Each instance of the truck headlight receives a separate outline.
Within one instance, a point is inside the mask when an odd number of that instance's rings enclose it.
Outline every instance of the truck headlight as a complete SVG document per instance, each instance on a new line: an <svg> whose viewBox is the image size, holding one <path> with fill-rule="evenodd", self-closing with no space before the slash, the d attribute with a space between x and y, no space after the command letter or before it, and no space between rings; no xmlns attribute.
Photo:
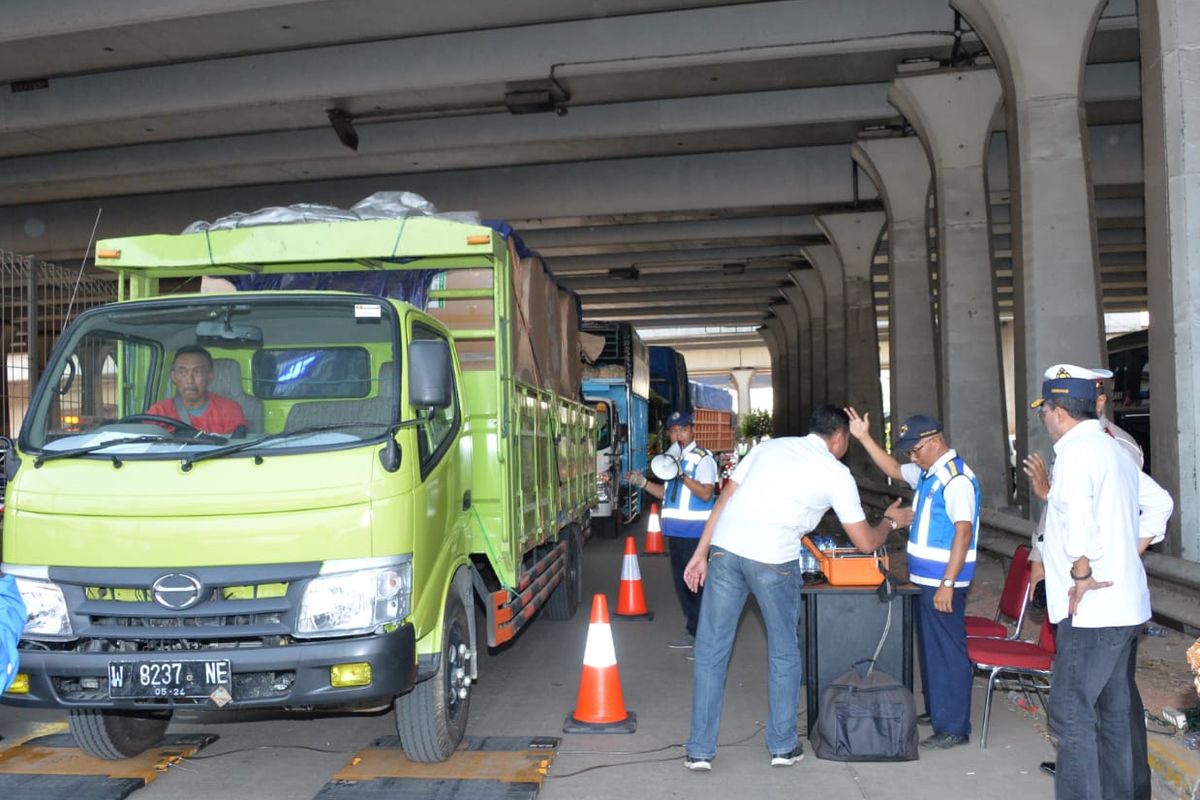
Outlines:
<svg viewBox="0 0 1200 800"><path fill-rule="evenodd" d="M16 584L22 596L27 612L27 619L23 635L32 638L70 638L73 633L66 602L60 587L51 582L19 577L15 577Z"/></svg>
<svg viewBox="0 0 1200 800"><path fill-rule="evenodd" d="M597 481L597 494L599 502L607 502L611 500L610 487L610 481L606 479Z"/></svg>
<svg viewBox="0 0 1200 800"><path fill-rule="evenodd" d="M386 625L397 623L408 615L411 596L411 561L407 559L381 567L366 565L380 563L381 558L336 562L326 562L320 575L310 581L304 592L296 625L296 635L301 638L362 634L376 631Z"/></svg>

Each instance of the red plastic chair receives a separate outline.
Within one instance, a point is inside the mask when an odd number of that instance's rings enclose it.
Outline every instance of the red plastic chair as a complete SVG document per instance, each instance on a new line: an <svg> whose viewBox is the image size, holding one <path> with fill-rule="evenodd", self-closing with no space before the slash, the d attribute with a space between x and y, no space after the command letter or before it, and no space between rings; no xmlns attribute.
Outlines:
<svg viewBox="0 0 1200 800"><path fill-rule="evenodd" d="M967 638L968 655L976 669L989 670L988 685L980 744L981 749L985 749L994 691L998 677L1005 674L1015 676L1024 690L1023 676L1042 677L1048 687L1056 650L1053 627L1048 620L1043 621L1038 643L991 638ZM1041 688L1034 684L1034 690L1041 698Z"/></svg>
<svg viewBox="0 0 1200 800"><path fill-rule="evenodd" d="M1027 608L1030 580L1029 545L1019 545L1014 552L1007 574L995 617L991 620L986 617L967 615L965 619L966 635L970 637L981 637L1016 640L1020 637ZM1014 621L1011 633L1002 619Z"/></svg>

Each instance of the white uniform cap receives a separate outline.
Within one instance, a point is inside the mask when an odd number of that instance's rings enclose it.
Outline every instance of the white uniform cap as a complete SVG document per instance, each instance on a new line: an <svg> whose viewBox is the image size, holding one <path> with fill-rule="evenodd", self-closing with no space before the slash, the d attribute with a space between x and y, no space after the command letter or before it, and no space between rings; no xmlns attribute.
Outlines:
<svg viewBox="0 0 1200 800"><path fill-rule="evenodd" d="M1051 380L1061 378L1075 378L1091 380L1100 380L1113 378L1113 371L1102 368L1087 368L1069 364L1055 364L1046 369L1044 373L1044 379Z"/></svg>

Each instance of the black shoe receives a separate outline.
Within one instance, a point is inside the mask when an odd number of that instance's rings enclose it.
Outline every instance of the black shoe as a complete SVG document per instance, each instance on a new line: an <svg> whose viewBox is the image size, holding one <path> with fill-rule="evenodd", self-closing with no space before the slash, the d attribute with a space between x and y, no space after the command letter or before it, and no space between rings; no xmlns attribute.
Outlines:
<svg viewBox="0 0 1200 800"><path fill-rule="evenodd" d="M969 736L965 735L958 735L946 733L935 733L920 742L921 749L947 749L958 746L967 744L969 741Z"/></svg>
<svg viewBox="0 0 1200 800"><path fill-rule="evenodd" d="M1046 762L1041 762L1039 766L1042 771L1052 776L1055 774L1056 765L1056 761L1044 761Z"/></svg>
<svg viewBox="0 0 1200 800"><path fill-rule="evenodd" d="M932 722L931 715L927 712L916 717L916 721L918 725L927 726L932 726Z"/></svg>

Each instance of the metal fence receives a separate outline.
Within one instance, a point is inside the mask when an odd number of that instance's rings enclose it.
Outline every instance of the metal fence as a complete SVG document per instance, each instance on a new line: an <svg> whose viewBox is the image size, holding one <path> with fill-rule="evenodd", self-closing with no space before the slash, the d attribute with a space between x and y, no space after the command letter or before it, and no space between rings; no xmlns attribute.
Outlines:
<svg viewBox="0 0 1200 800"><path fill-rule="evenodd" d="M16 437L28 407L31 395L55 342L69 321L88 308L116 300L116 281L81 274L79 269L66 268L31 257L0 250L0 350L4 355L5 367L0 384L0 434Z"/></svg>

